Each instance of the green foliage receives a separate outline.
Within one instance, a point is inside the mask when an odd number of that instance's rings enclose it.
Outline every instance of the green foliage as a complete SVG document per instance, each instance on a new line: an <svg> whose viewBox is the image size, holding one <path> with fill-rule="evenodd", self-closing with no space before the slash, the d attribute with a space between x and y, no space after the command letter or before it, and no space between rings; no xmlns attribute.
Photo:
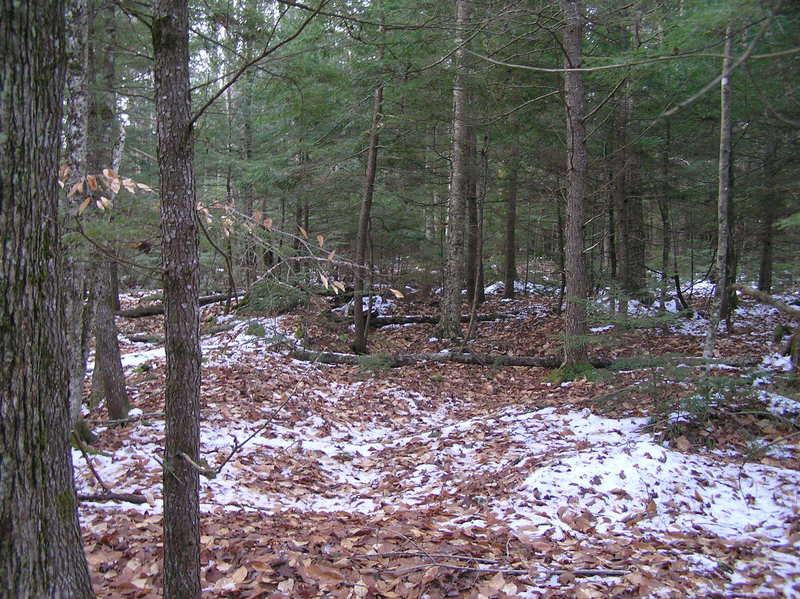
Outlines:
<svg viewBox="0 0 800 599"><path fill-rule="evenodd" d="M358 367L361 372L368 373L377 373L384 372L390 369L392 364L391 357L389 354L383 353L375 353L358 356Z"/></svg>
<svg viewBox="0 0 800 599"><path fill-rule="evenodd" d="M619 358L614 361L610 368L615 371L627 371L640 370L646 368L660 368L669 367L674 363L676 358L680 358L679 354L663 354L659 355L645 354L641 355ZM683 372L689 370L686 368L672 368L670 372Z"/></svg>
<svg viewBox="0 0 800 599"><path fill-rule="evenodd" d="M579 380L596 381L600 375L598 371L589 362L569 366L564 366L552 372L547 378L548 381L559 385L565 382Z"/></svg>
<svg viewBox="0 0 800 599"><path fill-rule="evenodd" d="M251 336L264 337L266 336L266 329L262 324L257 321L249 321L246 331L246 334Z"/></svg>
<svg viewBox="0 0 800 599"><path fill-rule="evenodd" d="M309 296L298 288L270 279L265 279L256 283L249 289L244 298L237 307L237 313L244 315L259 315L272 316L284 314L298 307L306 305Z"/></svg>
<svg viewBox="0 0 800 599"><path fill-rule="evenodd" d="M778 226L783 229L800 226L800 212L797 212L779 221Z"/></svg>

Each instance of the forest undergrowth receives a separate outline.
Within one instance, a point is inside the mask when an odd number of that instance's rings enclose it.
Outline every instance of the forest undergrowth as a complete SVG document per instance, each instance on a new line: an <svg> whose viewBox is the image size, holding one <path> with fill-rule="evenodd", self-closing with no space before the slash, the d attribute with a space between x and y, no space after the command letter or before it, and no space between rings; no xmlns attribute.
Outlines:
<svg viewBox="0 0 800 599"><path fill-rule="evenodd" d="M275 318L229 316L217 304L203 309L204 327L230 328L203 338L202 454L210 469L225 465L215 477L201 479L203 596L232 598L511 597L800 597L800 513L796 494L800 483L800 390L771 343L773 329L783 321L776 311L742 298L731 333L722 330L713 365L686 363L679 356L699 356L706 324L702 316L662 318L642 307L622 320L596 309L590 353L615 360L611 368L597 369L576 380L563 380L548 369L436 362L389 369L379 356L454 349L432 336L433 324L381 327L370 334L373 357L354 367L295 361L287 353L293 343L312 350L347 351L349 328L310 310ZM161 448L163 444L163 347L127 341L133 334L159 335L163 323L158 316L119 321L129 389L135 409L125 426L103 427L104 407L97 409L95 453L72 452L80 494L109 490L143 495L143 505L83 502L79 511L95 590L103 597L153 597L161 595ZM535 294L508 301L490 294L480 312L512 313L515 317L480 323L469 352L536 357L559 354L561 325L551 297ZM435 313L433 303L394 301L383 306L394 315ZM694 308L703 313L705 297L696 295ZM753 367L739 365L743 356L756 357ZM134 305L140 296L126 296L125 305Z"/></svg>

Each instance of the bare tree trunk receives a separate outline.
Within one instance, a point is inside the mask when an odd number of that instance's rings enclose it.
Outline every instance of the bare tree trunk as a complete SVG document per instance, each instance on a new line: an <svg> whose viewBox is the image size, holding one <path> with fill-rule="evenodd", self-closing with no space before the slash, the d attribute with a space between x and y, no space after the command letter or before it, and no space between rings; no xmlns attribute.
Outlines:
<svg viewBox="0 0 800 599"><path fill-rule="evenodd" d="M89 106L88 170L92 175L113 167L113 152L117 130L116 121L116 99L114 89L115 59L112 47L116 28L114 9L112 5L99 6L95 1L90 19L89 61L90 75L95 79ZM127 416L129 404L118 344L118 333L114 318L118 297L116 291L114 262L104 257L97 257L96 262L97 305L94 317L94 329L97 348L95 366L97 376L92 379L101 383L101 389L92 389L93 395L105 397L109 415L113 418L123 418Z"/></svg>
<svg viewBox="0 0 800 599"><path fill-rule="evenodd" d="M34 4L5 0L0 2L0 59L3 65L0 77L0 226L3 238L0 253L0 475L0 594L10 598L52 598L89 599L93 595L79 527L68 438L70 428L64 302L61 290L61 252L58 218L58 178L65 68L65 6L62 0L42 0Z"/></svg>
<svg viewBox="0 0 800 599"><path fill-rule="evenodd" d="M87 74L88 70L88 13L87 0L70 0L67 4L66 20L67 28L66 44L67 66L64 128L65 150L65 163L70 171L64 186L67 192L86 175L87 164L88 106ZM69 380L70 425L74 428L79 421L93 315L92 271L80 245L66 248L64 271L65 309L67 317L66 345ZM64 220L69 219L74 208L70 206L70 200L67 196L63 206Z"/></svg>
<svg viewBox="0 0 800 599"><path fill-rule="evenodd" d="M586 270L583 252L584 246L584 203L586 174L588 162L584 116L585 97L581 72L570 71L565 74L565 95L567 118L567 170L568 190L567 194L565 270L566 276L566 308L564 316L565 334L565 355L564 366L569 367L587 362L586 335ZM562 11L566 22L564 32L565 68L576 68L581 66L583 33L583 0L561 0Z"/></svg>
<svg viewBox="0 0 800 599"><path fill-rule="evenodd" d="M365 293L370 296L371 290L365 288L365 282L370 278L365 276L367 272L367 252L370 230L370 216L376 176L379 136L382 114L383 92L384 86L381 80L375 88L373 94L373 101L372 120L370 129L367 165L360 209L356 245L356 263L354 281L354 320L355 330L352 350L358 354L368 353L367 339L368 335L367 317L368 313L363 306ZM382 59L382 49L380 53Z"/></svg>
<svg viewBox="0 0 800 599"><path fill-rule="evenodd" d="M732 39L732 28L730 24L726 27L720 98L720 131L718 177L718 234L716 258L717 283L709 316L709 324L704 345L703 356L707 358L712 357L716 341L718 325L723 316L724 298L729 292L727 288L730 236L729 213L730 209L731 141L732 128L731 117L731 88L730 83L732 59L731 53Z"/></svg>
<svg viewBox="0 0 800 599"><path fill-rule="evenodd" d="M166 382L165 402L166 426L163 481L164 509L164 597L171 599L200 599L199 481L197 472L184 456L197 462L199 455L199 418L200 360L198 286L199 249L193 165L193 141L189 84L188 11L187 0L156 0L152 24L158 147L161 188L161 221L165 316Z"/></svg>
<svg viewBox="0 0 800 599"><path fill-rule="evenodd" d="M514 138L514 144L511 150L508 185L506 201L506 219L504 253L504 298L513 299L515 295L514 285L517 277L516 260L516 217L518 186L519 160L519 149Z"/></svg>
<svg viewBox="0 0 800 599"><path fill-rule="evenodd" d="M478 178L477 139L475 127L468 127L468 143L467 147L468 165L465 197L466 207L466 220L465 279L467 303L471 306L475 303L476 295L476 289L479 284L480 277L479 273L480 267L479 257L480 249L480 237L478 207Z"/></svg>
<svg viewBox="0 0 800 599"><path fill-rule="evenodd" d="M774 193L776 172L777 168L775 164L777 149L777 145L774 140L769 142L769 145L765 153L764 164L765 189L768 190L762 200L763 212L759 234L760 240L760 253L758 290L763 292L770 293L772 285L773 257L773 238L775 223L781 201L780 194Z"/></svg>
<svg viewBox="0 0 800 599"><path fill-rule="evenodd" d="M456 17L458 32L455 39L457 49L455 55L456 70L453 86L453 126L451 182L448 200L446 253L444 283L441 305L441 317L437 330L437 335L442 338L453 339L460 338L462 333L459 321L462 301L461 291L464 278L464 225L467 172L466 155L467 133L466 113L467 109L466 72L465 32L470 13L470 0L456 0Z"/></svg>
<svg viewBox="0 0 800 599"><path fill-rule="evenodd" d="M669 158L671 137L669 121L666 122L665 141L662 156L662 172L663 176L662 189L658 199L658 206L662 224L661 289L659 300L660 309L664 310L668 295L670 279L670 253L672 242L672 231L670 210L671 206L671 186Z"/></svg>
<svg viewBox="0 0 800 599"><path fill-rule="evenodd" d="M124 371L121 366L121 359L118 342L118 333L114 318L114 299L112 275L113 262L104 261L100 266L97 272L95 294L96 292L95 333L96 342L95 361L95 369L98 374L110 419L126 419L130 406L129 399L125 385Z"/></svg>

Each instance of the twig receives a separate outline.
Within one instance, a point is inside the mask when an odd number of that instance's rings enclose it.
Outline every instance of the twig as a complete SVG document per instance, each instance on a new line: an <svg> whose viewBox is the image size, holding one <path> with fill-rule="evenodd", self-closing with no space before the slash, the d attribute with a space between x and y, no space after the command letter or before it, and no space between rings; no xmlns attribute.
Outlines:
<svg viewBox="0 0 800 599"><path fill-rule="evenodd" d="M192 459L189 455L184 452L178 452L176 455L184 460L201 475L209 479L212 479L216 477L217 471L206 464L198 463Z"/></svg>
<svg viewBox="0 0 800 599"><path fill-rule="evenodd" d="M438 558L442 558L478 562L476 563L494 564L498 563L493 560L471 556L440 553L412 552L410 551L393 551L395 552L373 553L363 553L350 556L353 559L361 559L395 557L417 557Z"/></svg>
<svg viewBox="0 0 800 599"><path fill-rule="evenodd" d="M105 484L96 470L85 448L85 444L75 432L72 432L72 438L75 443L82 454L94 477L106 494L110 493L109 487Z"/></svg>
<svg viewBox="0 0 800 599"><path fill-rule="evenodd" d="M74 431L72 437L79 450L80 450L91 472L95 479L104 491L102 494L85 494L76 496L79 501L122 501L139 504L147 503L146 498L142 494L115 493L111 491L101 478L99 474L94 467L92 462L85 448L85 444Z"/></svg>
<svg viewBox="0 0 800 599"><path fill-rule="evenodd" d="M435 563L420 564L407 567L388 570L384 571L399 574L404 574L422 569L437 567L473 572L494 574L498 573L512 575L529 575L533 574L529 570L517 569L493 568L478 568L444 563L434 562ZM542 570L539 574L543 576L559 576L563 574L570 574L577 577L596 576L625 576L631 572L624 570L598 569L577 569L573 570L561 569Z"/></svg>
<svg viewBox="0 0 800 599"><path fill-rule="evenodd" d="M227 457L213 471L215 476L219 474L228 462L250 441L270 426L275 418L280 412L289 402L299 386L304 379L300 378L281 403L273 409L263 424L254 430L245 440L240 443L234 436L234 445ZM318 360L314 360L311 364L313 366Z"/></svg>

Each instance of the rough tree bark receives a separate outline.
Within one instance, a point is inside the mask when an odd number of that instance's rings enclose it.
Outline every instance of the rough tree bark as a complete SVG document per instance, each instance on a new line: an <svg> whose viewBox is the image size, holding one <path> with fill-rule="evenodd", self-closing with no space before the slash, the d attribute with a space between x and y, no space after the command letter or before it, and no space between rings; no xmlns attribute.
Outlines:
<svg viewBox="0 0 800 599"><path fill-rule="evenodd" d="M36 3L2 0L0 4L0 171L0 228L3 240L0 250L0 540L0 592L4 597L89 599L93 595L79 528L68 438L69 431L68 376L66 367L64 299L60 290L61 250L59 239L57 178L65 68L65 6L63 0L42 0Z"/></svg>
<svg viewBox="0 0 800 599"><path fill-rule="evenodd" d="M732 60L731 50L733 33L730 23L726 28L722 77L720 83L720 123L717 218L718 234L716 259L717 281L712 304L703 352L704 357L709 358L713 355L719 323L723 316L724 297L730 293L727 287L730 250L730 228L729 219L731 187L730 183L731 169L731 139L732 133L731 110L731 87L730 83Z"/></svg>
<svg viewBox="0 0 800 599"><path fill-rule="evenodd" d="M159 168L161 185L161 222L165 317L166 378L165 407L166 426L163 483L164 507L164 596L170 599L200 599L199 474L182 455L198 462L199 444L199 415L200 362L198 284L199 251L193 164L193 143L189 81L188 16L187 0L156 0L152 24Z"/></svg>
<svg viewBox="0 0 800 599"><path fill-rule="evenodd" d="M586 269L583 252L584 246L584 203L586 174L588 162L584 116L585 99L581 72L570 71L565 74L565 101L567 117L567 179L568 183L565 238L566 307L564 317L565 336L564 351L564 367L570 367L587 362L586 335L586 296L587 292ZM565 68L576 68L582 66L583 6L582 0L560 0L565 20L564 41L565 58L564 62Z"/></svg>
<svg viewBox="0 0 800 599"><path fill-rule="evenodd" d="M461 291L464 279L464 238L465 198L467 174L466 163L467 130L466 115L467 110L465 33L470 13L470 0L456 0L456 22L457 26L455 59L456 69L453 85L453 129L450 190L448 198L446 251L444 285L441 304L441 316L436 334L441 338L452 339L461 338L460 316L462 299Z"/></svg>

